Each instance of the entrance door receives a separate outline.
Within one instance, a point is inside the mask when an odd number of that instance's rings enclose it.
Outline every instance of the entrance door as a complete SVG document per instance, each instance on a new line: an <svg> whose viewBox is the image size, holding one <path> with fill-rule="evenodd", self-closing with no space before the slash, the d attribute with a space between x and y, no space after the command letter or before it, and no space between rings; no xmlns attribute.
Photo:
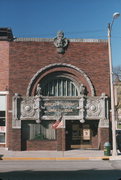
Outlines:
<svg viewBox="0 0 121 180"><path fill-rule="evenodd" d="M78 120L71 121L67 120L66 123L66 145L67 149L80 149L78 148L84 149L91 148L92 146L92 125L91 127L90 123L83 123L83 124Z"/></svg>
<svg viewBox="0 0 121 180"><path fill-rule="evenodd" d="M82 149L91 148L92 146L92 128L91 130L90 124L81 124L81 139L80 148Z"/></svg>

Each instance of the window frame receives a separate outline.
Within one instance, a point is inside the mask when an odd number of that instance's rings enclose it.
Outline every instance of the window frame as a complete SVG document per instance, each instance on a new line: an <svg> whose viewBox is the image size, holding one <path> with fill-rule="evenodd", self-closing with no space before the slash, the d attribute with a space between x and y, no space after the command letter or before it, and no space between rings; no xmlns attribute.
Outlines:
<svg viewBox="0 0 121 180"><path fill-rule="evenodd" d="M3 128L3 131L2 130L0 131L0 134L4 134L5 137L5 142L0 142L0 145L2 145L2 144L5 145L7 141L7 95L9 94L8 91L0 91L0 96L5 96L5 117L4 118L5 118L5 126L3 126L4 128ZM3 111L3 110L0 110L0 111ZM2 129L2 128L1 129Z"/></svg>
<svg viewBox="0 0 121 180"><path fill-rule="evenodd" d="M66 75L57 75L53 76L53 74L51 77L47 77L45 81L40 82L40 83L42 90L42 95L47 96L62 97L75 97L79 96L79 84L77 84L77 83L73 78ZM61 94L60 96L58 90L59 91L58 89L56 93L57 94L51 95L51 93L46 93L45 91L49 90L51 89L51 85L49 88L48 85L48 84L52 82L53 85L55 81L59 82L60 80L61 84L61 87L63 87L63 90L62 88L61 91L60 95ZM68 84L69 86L70 92L68 92ZM75 89L75 91L73 94L73 89ZM66 85L65 89L66 88L64 91L64 85L65 87ZM54 92L55 94L55 90L54 88ZM57 86L59 86L58 83ZM63 86L62 85L63 82ZM67 84L64 84L65 83ZM44 89L46 90L43 90ZM64 92L65 91L67 92Z"/></svg>
<svg viewBox="0 0 121 180"><path fill-rule="evenodd" d="M30 123L30 122L28 123L29 129L29 133L28 140L33 141L33 140L44 141L56 141L57 139L57 137L56 130L52 128L53 123L55 123L55 121L53 120L48 120L46 121L42 121L39 126L39 128L38 126L39 130L37 134L35 131L36 127L37 128L38 124L35 122ZM52 138L47 138L49 134L47 134L47 130L49 130L54 131L50 133L54 134L50 137ZM49 124L49 128L44 127L47 125L48 126ZM40 139L42 138L36 138L40 136L44 138ZM35 124L36 126L35 128L34 126ZM34 135L33 133L32 131L34 131Z"/></svg>

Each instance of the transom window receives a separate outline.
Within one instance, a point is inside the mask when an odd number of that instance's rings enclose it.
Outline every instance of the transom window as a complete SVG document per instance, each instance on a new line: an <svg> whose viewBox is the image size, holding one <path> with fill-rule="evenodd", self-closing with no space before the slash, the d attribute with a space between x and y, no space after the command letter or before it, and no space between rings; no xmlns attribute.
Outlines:
<svg viewBox="0 0 121 180"><path fill-rule="evenodd" d="M42 88L42 94L45 96L78 96L78 94L77 87L73 81L67 78L61 77L53 79L49 81L47 81L47 82Z"/></svg>

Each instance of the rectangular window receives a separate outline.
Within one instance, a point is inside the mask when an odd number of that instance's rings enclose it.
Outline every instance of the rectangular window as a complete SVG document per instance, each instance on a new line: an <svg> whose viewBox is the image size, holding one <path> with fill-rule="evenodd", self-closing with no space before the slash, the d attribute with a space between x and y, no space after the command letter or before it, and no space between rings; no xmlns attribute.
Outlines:
<svg viewBox="0 0 121 180"><path fill-rule="evenodd" d="M30 133L29 134L29 139L32 140L55 140L56 138L55 129L52 128L52 125L53 121L51 121L47 120L49 121L44 121L39 124L29 124Z"/></svg>
<svg viewBox="0 0 121 180"><path fill-rule="evenodd" d="M6 96L4 95L0 95L0 143L5 143L5 139L6 129Z"/></svg>

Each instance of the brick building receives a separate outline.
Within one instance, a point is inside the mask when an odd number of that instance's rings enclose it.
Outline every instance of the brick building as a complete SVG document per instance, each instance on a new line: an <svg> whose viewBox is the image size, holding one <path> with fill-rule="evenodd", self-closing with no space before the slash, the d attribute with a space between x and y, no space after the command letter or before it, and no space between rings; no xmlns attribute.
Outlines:
<svg viewBox="0 0 121 180"><path fill-rule="evenodd" d="M85 149L90 148L94 148L101 149L106 141L109 141L110 126L109 109L109 99L110 95L109 80L108 44L106 40L86 39L70 39L64 38L64 34L61 32L58 33L56 38L52 39L30 38L18 38L14 39L11 29L5 28L0 28L0 147L5 147L11 150L64 150L77 148L81 148ZM54 128L57 122L61 127Z"/></svg>

